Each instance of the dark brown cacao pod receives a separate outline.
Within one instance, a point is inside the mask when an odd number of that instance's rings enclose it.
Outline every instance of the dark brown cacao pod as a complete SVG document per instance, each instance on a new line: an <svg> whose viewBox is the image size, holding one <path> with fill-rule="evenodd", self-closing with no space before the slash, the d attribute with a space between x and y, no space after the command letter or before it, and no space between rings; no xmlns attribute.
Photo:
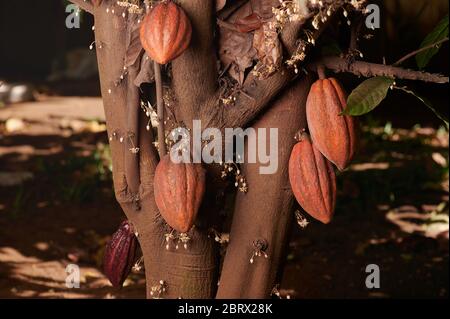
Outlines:
<svg viewBox="0 0 450 319"><path fill-rule="evenodd" d="M204 170L200 164L184 163L176 163L172 162L170 155L166 155L157 166L154 179L154 192L156 203L162 216L169 226L180 232L184 233L190 230L193 225L203 198L205 187L205 174Z"/></svg>
<svg viewBox="0 0 450 319"><path fill-rule="evenodd" d="M144 17L140 31L140 38L142 46L150 57L152 59L160 64L165 64L180 56L188 47L190 43L192 34L192 27L189 19L182 8L171 1L165 1L158 4Z"/></svg>
<svg viewBox="0 0 450 319"><path fill-rule="evenodd" d="M114 287L121 287L123 283L130 273L135 261L137 245L137 239L132 225L128 221L124 221L113 235L111 239L107 244L103 262L103 267L104 273Z"/></svg>
<svg viewBox="0 0 450 319"><path fill-rule="evenodd" d="M357 142L357 126L355 118L350 116L339 115L346 107L346 95L342 87L336 79L331 78L329 79L321 79L315 82L312 86L308 96L306 108L308 125L313 143L321 153L341 170L346 168L355 154Z"/></svg>
<svg viewBox="0 0 450 319"><path fill-rule="evenodd" d="M329 223L334 213L336 198L336 182L334 170L331 164L313 145L308 135L303 134L300 141L294 147L291 154L289 164L289 177L292 190L298 202L307 213L316 219L326 224Z"/></svg>

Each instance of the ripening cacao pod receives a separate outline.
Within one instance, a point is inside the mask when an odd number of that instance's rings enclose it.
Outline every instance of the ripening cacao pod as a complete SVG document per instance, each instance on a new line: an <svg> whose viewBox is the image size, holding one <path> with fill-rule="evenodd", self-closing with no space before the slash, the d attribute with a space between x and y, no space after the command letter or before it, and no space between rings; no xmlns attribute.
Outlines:
<svg viewBox="0 0 450 319"><path fill-rule="evenodd" d="M294 147L291 154L289 162L289 177L292 190L298 202L307 213L316 219L326 224L329 223L334 213L336 198L336 180L334 171L330 162L315 148L307 134L303 134L299 142Z"/></svg>
<svg viewBox="0 0 450 319"><path fill-rule="evenodd" d="M137 246L137 240L133 226L128 221L124 221L113 235L110 241L107 243L103 263L103 267L104 273L114 287L121 287L123 283L130 273L135 261L135 258Z"/></svg>
<svg viewBox="0 0 450 319"><path fill-rule="evenodd" d="M180 56L188 47L190 43L192 34L192 27L189 19L182 8L171 1L163 1L156 5L144 18L140 31L140 38L142 46L150 57L152 59L160 64L165 64Z"/></svg>
<svg viewBox="0 0 450 319"><path fill-rule="evenodd" d="M350 116L341 115L342 111L346 108L346 94L337 80L333 78L328 79L320 79L312 85L307 101L306 109L308 125L312 141L314 145L326 158L337 166L340 171L346 168L355 154L357 142L357 126L355 118Z"/></svg>
<svg viewBox="0 0 450 319"><path fill-rule="evenodd" d="M154 180L154 193L157 206L162 216L169 226L182 233L188 232L193 225L205 191L205 174L204 170L200 164L186 163L173 163L169 155L165 155L156 168Z"/></svg>

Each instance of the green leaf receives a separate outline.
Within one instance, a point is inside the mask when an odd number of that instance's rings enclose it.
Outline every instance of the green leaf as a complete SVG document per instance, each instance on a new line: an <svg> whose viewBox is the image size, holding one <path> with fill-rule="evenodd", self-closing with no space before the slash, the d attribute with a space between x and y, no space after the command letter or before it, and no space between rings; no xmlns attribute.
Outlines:
<svg viewBox="0 0 450 319"><path fill-rule="evenodd" d="M342 114L356 116L363 115L371 111L377 107L386 97L389 89L394 83L394 79L387 77L374 77L366 80L357 87L349 96L347 102L347 106Z"/></svg>
<svg viewBox="0 0 450 319"><path fill-rule="evenodd" d="M429 100L421 96L420 96L414 92L404 87L395 87L395 88L412 95L416 97L418 99L434 113L438 118L444 122L447 128L447 131L449 128L449 121L445 116L435 109Z"/></svg>
<svg viewBox="0 0 450 319"><path fill-rule="evenodd" d="M449 18L448 13L439 23L431 33L425 38L420 47L421 48L431 45L442 40L447 37L448 37L449 33ZM419 68L422 69L426 67L434 55L437 54L441 46L442 45L437 45L437 46L424 51L416 55L416 61Z"/></svg>

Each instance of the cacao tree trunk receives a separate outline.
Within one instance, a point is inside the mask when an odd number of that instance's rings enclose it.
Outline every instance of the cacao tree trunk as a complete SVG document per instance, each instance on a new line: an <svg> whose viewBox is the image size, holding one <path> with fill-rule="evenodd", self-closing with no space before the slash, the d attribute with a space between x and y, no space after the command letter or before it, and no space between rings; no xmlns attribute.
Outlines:
<svg viewBox="0 0 450 319"><path fill-rule="evenodd" d="M223 209L222 199L225 185L220 178L220 169L217 165L207 167L207 190L195 227L189 233L191 239L186 250L182 247L176 250L172 244L167 250L165 236L170 231L158 213L153 194L153 177L159 158L153 143L155 139L146 129L146 119L140 111L140 92L134 81L140 69L144 67L144 59L124 69L124 60L135 17L121 14L126 10L114 5L115 1L103 0L98 7L82 0L71 0L93 14L95 18L95 35L102 93L106 117L108 135L111 143L114 185L116 197L127 217L138 231L138 237L144 258L147 287L147 297L178 298L212 298L216 296L220 298L267 298L278 279L280 263L287 243L292 213L293 198L288 184L287 165L295 134L299 129L305 127L305 103L311 80L305 77L274 98L288 82L289 74L278 75L262 83L260 88L248 87L252 94L262 96L224 116L234 126L253 119L270 100L273 107L254 122L254 128L279 128L279 155L278 172L274 175L259 175L259 163L244 165L242 169L248 180L249 192L237 196L229 246L225 258L218 292L219 264L218 245L208 235L208 230L212 227L220 229L219 211ZM176 115L189 127L194 119L209 119L208 124L218 124L217 116L211 119L212 109L202 110L197 106L201 104L217 107L217 60L214 49L214 0L179 0L179 4L183 6L192 21L193 29L193 41L187 52L173 62L172 82L177 101ZM268 257L256 257L252 265L249 261L255 250L254 241L262 241L268 246L263 248ZM297 28L290 28L285 37L291 41L289 51L293 48ZM223 121L218 127L222 129L227 126ZM164 285L165 291L157 290Z"/></svg>
<svg viewBox="0 0 450 319"><path fill-rule="evenodd" d="M268 298L272 290L279 279L279 269L289 237L290 226L293 221L293 206L294 202L288 176L288 163L291 150L295 142L294 136L301 129L306 128L306 121L305 108L307 96L311 82L309 78L305 77L290 87L277 99L266 113L252 126L256 129L261 128L278 128L278 170L276 174L270 175L261 175L259 169L262 163L248 164L243 164L242 169L249 185L249 190L247 194L239 193L236 201L230 235L230 242L226 252L217 298ZM263 256L253 258L253 263L249 262L255 250L254 241L262 241L267 247L265 251L267 258Z"/></svg>

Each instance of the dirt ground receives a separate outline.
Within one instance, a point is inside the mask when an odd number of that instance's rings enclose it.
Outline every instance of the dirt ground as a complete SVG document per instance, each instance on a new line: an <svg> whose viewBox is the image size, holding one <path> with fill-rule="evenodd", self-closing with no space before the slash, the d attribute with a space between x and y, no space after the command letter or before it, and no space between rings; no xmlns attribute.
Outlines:
<svg viewBox="0 0 450 319"><path fill-rule="evenodd" d="M132 274L121 290L113 289L100 270L104 244L124 217L113 195L101 98L66 98L54 97L35 102L0 108L0 298L145 298L145 285L143 273ZM310 223L305 229L295 225L287 256L284 277L278 289L282 298L381 298L385 297L406 298L413 297L448 298L448 133L442 129L423 128L418 126L406 130L393 128L390 124L367 118L364 123L363 146L352 168L338 175L339 197L335 219L330 225L322 225L306 217ZM65 287L66 266L72 262L81 266L81 289L69 289ZM366 288L366 267L370 264L377 264L380 270L380 289Z"/></svg>

